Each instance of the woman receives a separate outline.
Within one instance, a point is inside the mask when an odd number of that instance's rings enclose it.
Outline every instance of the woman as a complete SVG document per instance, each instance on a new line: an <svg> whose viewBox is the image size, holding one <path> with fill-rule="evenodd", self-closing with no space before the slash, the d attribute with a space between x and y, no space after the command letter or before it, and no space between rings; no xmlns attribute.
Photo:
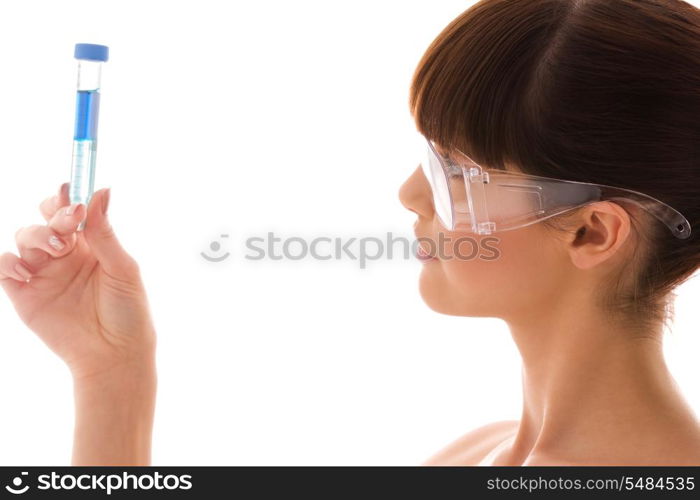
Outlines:
<svg viewBox="0 0 700 500"><path fill-rule="evenodd" d="M662 351L662 327L671 320L672 289L689 277L700 265L700 33L700 10L676 0L488 0L478 3L454 20L433 42L415 70L409 103L420 133L432 141L431 158L415 171L400 190L402 204L417 214L416 236L435 242L444 233L444 245L423 245L424 265L419 286L424 300L436 311L453 315L503 318L523 358L523 408L520 420L494 423L472 431L428 460L428 464L554 465L700 465L700 424L683 398L665 364ZM463 229L444 229L459 219L468 230L471 223L495 222L496 231L487 236L471 233L476 240L498 237L498 259L455 259ZM467 173L478 165L491 175L490 184L472 182ZM544 180L502 175L505 171L548 178ZM597 187L590 184L624 188L633 192ZM586 184L562 183L548 179L575 181Z"/></svg>
<svg viewBox="0 0 700 500"><path fill-rule="evenodd" d="M661 347L663 325L671 319L672 290L700 265L700 158L695 155L700 139L700 11L680 1L588 0L488 0L478 3L454 20L431 45L416 70L410 96L411 111L426 141L427 158L400 188L401 202L417 215L416 230L424 263L419 291L430 308L449 315L501 317L508 325L523 359L523 412L520 420L495 423L472 431L428 460L426 464L560 465L700 465L700 425L667 371ZM16 234L20 257L7 252L0 260L0 279L21 317L70 367L75 379L76 419L73 464L146 464L149 460L155 386L155 334L137 264L119 245L106 216L108 190L97 191L89 206L69 206L65 187L40 205L48 225L23 228ZM480 248L496 248L487 258L466 258L461 248L467 237ZM88 216L84 232L75 233L78 222Z"/></svg>

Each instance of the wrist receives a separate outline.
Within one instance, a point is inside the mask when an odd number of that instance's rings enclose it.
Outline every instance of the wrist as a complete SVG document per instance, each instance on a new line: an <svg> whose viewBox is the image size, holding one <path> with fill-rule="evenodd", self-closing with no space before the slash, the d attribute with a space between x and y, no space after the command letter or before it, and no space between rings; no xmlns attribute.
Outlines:
<svg viewBox="0 0 700 500"><path fill-rule="evenodd" d="M157 387L157 376L154 356L140 359L133 359L128 362L122 362L105 367L99 370L73 372L76 410L95 414L100 408L111 408L115 415L120 415L138 417L152 413Z"/></svg>
<svg viewBox="0 0 700 500"><path fill-rule="evenodd" d="M85 387L115 383L137 379L145 380L155 377L156 371L155 346L151 344L145 344L137 346L132 346L128 349L119 350L115 349L97 354L92 354L79 360L73 360L67 363L73 378L75 386Z"/></svg>
<svg viewBox="0 0 700 500"><path fill-rule="evenodd" d="M157 379L154 358L147 357L111 365L101 370L74 372L75 422L73 465L148 465L150 461L151 438L155 406Z"/></svg>
<svg viewBox="0 0 700 500"><path fill-rule="evenodd" d="M122 363L113 365L97 371L71 370L73 375L73 385L76 396L87 395L94 393L112 397L133 397L139 395L147 395L155 392L157 383L157 374L155 360L147 359L132 363Z"/></svg>

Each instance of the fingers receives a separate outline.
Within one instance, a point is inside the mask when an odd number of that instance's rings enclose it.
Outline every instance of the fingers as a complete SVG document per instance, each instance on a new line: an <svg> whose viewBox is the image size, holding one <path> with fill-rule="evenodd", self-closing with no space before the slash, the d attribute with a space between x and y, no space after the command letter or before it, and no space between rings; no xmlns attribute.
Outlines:
<svg viewBox="0 0 700 500"><path fill-rule="evenodd" d="M49 260L49 256L56 258L64 256L72 250L76 241L76 237L75 233L58 233L50 227L46 225L33 225L19 229L15 235L16 242L21 258L31 267L40 266Z"/></svg>
<svg viewBox="0 0 700 500"><path fill-rule="evenodd" d="M58 193L42 201L40 205L40 211L42 215L47 222L51 219L60 208L69 205L70 202L68 193L69 183L65 183L60 186Z"/></svg>
<svg viewBox="0 0 700 500"><path fill-rule="evenodd" d="M31 277L33 273L31 269L17 256L9 252L0 255L0 280L12 279L17 281L24 282L28 281Z"/></svg>
<svg viewBox="0 0 700 500"><path fill-rule="evenodd" d="M88 208L83 204L69 204L68 182L61 186L59 193L42 201L39 208L48 225L35 225L22 228L16 233L15 238L21 259L35 273L52 258L59 258L69 254L76 244L78 236L76 231L82 221L87 217L84 234L91 251L107 273L115 277L132 278L138 271L138 266L134 260L122 247L107 217L107 209L109 201L110 189L102 189L92 195Z"/></svg>
<svg viewBox="0 0 700 500"><path fill-rule="evenodd" d="M138 264L125 250L120 243L108 218L108 209L111 189L107 188L95 192L87 209L87 219L84 231L85 238L92 252L106 273L116 278L133 279L138 272Z"/></svg>
<svg viewBox="0 0 700 500"><path fill-rule="evenodd" d="M81 203L77 203L66 206L59 209L48 222L48 227L59 235L69 235L75 233L80 222L84 219L87 210L85 205Z"/></svg>
<svg viewBox="0 0 700 500"><path fill-rule="evenodd" d="M10 278L16 280L27 281L39 268L53 257L60 258L71 252L77 241L76 231L81 221L85 218L87 210L84 204L69 204L69 183L65 183L60 186L58 193L42 201L40 205L40 211L48 224L23 227L16 232L15 239L20 257L8 252L0 256L0 279Z"/></svg>
<svg viewBox="0 0 700 500"><path fill-rule="evenodd" d="M40 210L44 218L49 223L45 226L37 225L21 228L15 235L16 243L21 257L28 265L36 270L49 261L51 257L62 257L69 253L75 245L76 238L75 231L86 214L86 208L84 204L69 204L68 182L60 186L57 194L44 200L40 205Z"/></svg>
<svg viewBox="0 0 700 500"><path fill-rule="evenodd" d="M58 258L63 257L72 251L77 241L77 228L86 215L86 208L84 204L72 204L61 208L57 211L46 226L39 225L26 227L24 231L20 230L16 235L16 242L21 256L25 261L38 270L41 266L49 261L51 257Z"/></svg>

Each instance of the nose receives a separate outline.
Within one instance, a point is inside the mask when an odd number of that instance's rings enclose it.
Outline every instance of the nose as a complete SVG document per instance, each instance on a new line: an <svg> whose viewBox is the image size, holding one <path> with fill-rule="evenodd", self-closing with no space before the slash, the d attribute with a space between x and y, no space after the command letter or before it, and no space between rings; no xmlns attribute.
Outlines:
<svg viewBox="0 0 700 500"><path fill-rule="evenodd" d="M419 165L400 187L399 194L399 199L404 207L420 216L432 219L434 212L432 193L430 186L426 178L420 165Z"/></svg>

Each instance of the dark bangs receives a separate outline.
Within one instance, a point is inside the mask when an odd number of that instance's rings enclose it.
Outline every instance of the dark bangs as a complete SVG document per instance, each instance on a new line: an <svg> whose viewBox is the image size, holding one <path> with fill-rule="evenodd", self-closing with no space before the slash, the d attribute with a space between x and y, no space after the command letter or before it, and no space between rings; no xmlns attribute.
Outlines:
<svg viewBox="0 0 700 500"><path fill-rule="evenodd" d="M451 22L426 50L414 73L410 90L409 105L419 131L447 151L460 150L477 162L489 168L504 169L506 162L529 164L520 160L532 138L526 137L535 125L531 118L533 111L525 105L533 96L528 87L545 52L547 38L566 15L566 2L523 2L487 2L478 3ZM543 3L549 3L551 8L543 9Z"/></svg>

